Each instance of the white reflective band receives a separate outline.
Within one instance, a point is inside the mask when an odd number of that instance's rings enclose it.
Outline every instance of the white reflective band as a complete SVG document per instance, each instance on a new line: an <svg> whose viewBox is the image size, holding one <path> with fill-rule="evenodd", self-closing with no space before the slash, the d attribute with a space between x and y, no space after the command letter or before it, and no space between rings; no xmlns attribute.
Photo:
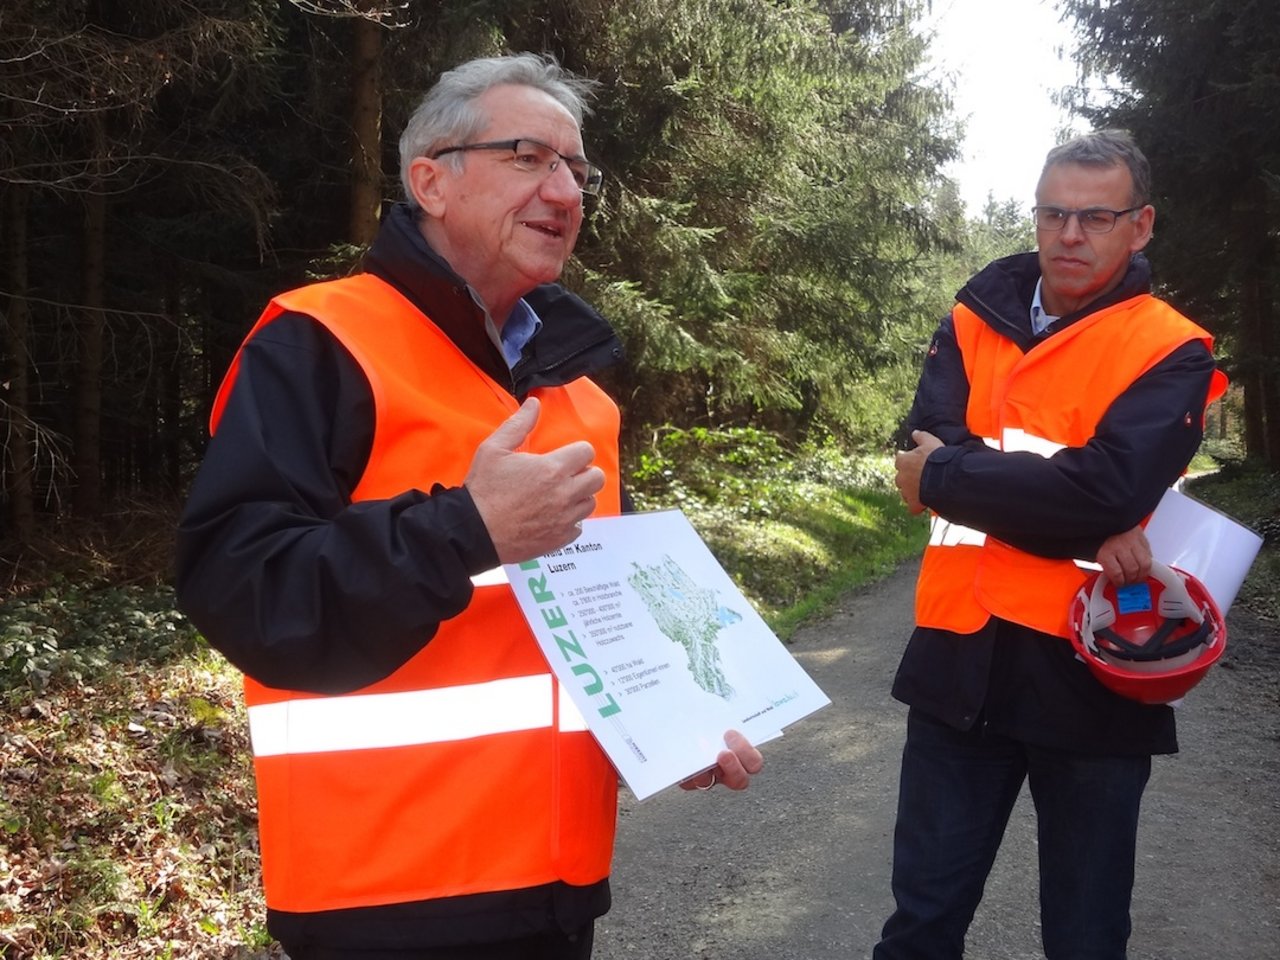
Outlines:
<svg viewBox="0 0 1280 960"><path fill-rule="evenodd" d="M248 707L253 753L259 757L393 747L452 741L494 734L547 727L552 725L552 678L549 673L424 691L303 699Z"/></svg>
<svg viewBox="0 0 1280 960"><path fill-rule="evenodd" d="M981 546L985 544L986 534L981 531L950 522L934 514L931 518L929 545L942 547L965 546ZM1101 565L1095 562L1082 559L1074 559L1072 563L1084 570L1095 571L1102 570Z"/></svg>
<svg viewBox="0 0 1280 960"><path fill-rule="evenodd" d="M930 532L929 545L945 547L962 546L981 546L985 544L986 536L984 532L955 523L949 521L933 513L930 522Z"/></svg>
<svg viewBox="0 0 1280 960"><path fill-rule="evenodd" d="M990 437L983 437L982 439L985 445L994 449L999 450L1001 445L997 439Z"/></svg>
<svg viewBox="0 0 1280 960"><path fill-rule="evenodd" d="M1026 432L1016 428L1004 428L1002 435L1002 449L1006 452L1030 452L1035 453L1047 459L1066 446Z"/></svg>
<svg viewBox="0 0 1280 960"><path fill-rule="evenodd" d="M475 587L502 585L508 584L509 580L504 567L500 565L491 569L472 576L471 581Z"/></svg>
<svg viewBox="0 0 1280 960"><path fill-rule="evenodd" d="M558 728L561 732L571 732L584 731L588 729L585 719L572 700L565 687L561 684L559 688L558 705L559 709Z"/></svg>

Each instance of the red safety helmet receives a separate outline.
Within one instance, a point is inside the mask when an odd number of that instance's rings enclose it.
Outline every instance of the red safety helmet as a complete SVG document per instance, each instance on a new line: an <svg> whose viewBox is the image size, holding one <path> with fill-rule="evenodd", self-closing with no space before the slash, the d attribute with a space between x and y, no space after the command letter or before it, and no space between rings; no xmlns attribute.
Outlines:
<svg viewBox="0 0 1280 960"><path fill-rule="evenodd" d="M1149 704L1167 704L1182 697L1201 680L1226 649L1226 628L1218 607L1202 582L1185 572L1153 560L1149 577L1143 582L1116 588L1101 571L1086 581L1073 599L1069 615L1074 648L1101 683L1118 695Z"/></svg>

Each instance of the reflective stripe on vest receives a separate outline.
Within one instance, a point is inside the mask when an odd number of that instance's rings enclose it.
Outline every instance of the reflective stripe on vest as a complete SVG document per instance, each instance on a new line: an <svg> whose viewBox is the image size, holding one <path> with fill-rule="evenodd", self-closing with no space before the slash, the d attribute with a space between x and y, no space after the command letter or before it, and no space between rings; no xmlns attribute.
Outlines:
<svg viewBox="0 0 1280 960"><path fill-rule="evenodd" d="M985 532L948 520L930 511L930 529L929 546L946 548L972 546L979 547L986 543L987 536ZM982 438L986 446L1006 451L1034 452L1046 458L1050 457L1065 445L1037 437L1020 430L1005 430L1003 443L989 438ZM1076 558L1071 562L1081 569L1094 571L1101 568L1097 563L1086 559Z"/></svg>
<svg viewBox="0 0 1280 960"><path fill-rule="evenodd" d="M245 678L258 784L263 877L269 907L282 911L309 912L399 903L523 888L558 881L585 886L608 875L616 817L617 775L550 671L515 602L502 567L473 575L473 599L461 614L443 622L422 649L388 677L354 693L326 696L269 688ZM310 315L327 327L363 369L374 395L375 431L368 464L353 494L354 501L394 497L406 490L461 486L477 446L519 407L507 389L493 382L400 294L373 276L359 276L309 287L275 298L250 336L287 310ZM564 386L534 390L542 405L538 423L522 449L540 454L582 438L592 443L607 482L597 498L597 514L618 513L618 409L592 382L582 378ZM238 354L214 405L214 427L235 379Z"/></svg>
<svg viewBox="0 0 1280 960"><path fill-rule="evenodd" d="M463 686L410 692L282 701L247 708L253 752L256 757L404 746L459 740L493 734L553 726L552 674L544 674ZM563 688L558 686L559 710L557 728L562 731L585 731L587 723Z"/></svg>
<svg viewBox="0 0 1280 960"><path fill-rule="evenodd" d="M953 309L953 321L970 388L965 425L991 447L1007 452L1028 451L1049 458L1065 447L1085 446L1111 403L1137 379L1183 344L1199 338L1211 350L1213 338L1167 305L1145 294L1095 313L1042 342L1025 354L962 304ZM980 532L934 515L917 585L916 620L918 625L968 634L980 629L992 615L1050 634L1069 637L1068 606L1086 571L1098 568L1089 560L1052 560L1028 554ZM1215 376L1208 403L1225 390L1225 377Z"/></svg>
<svg viewBox="0 0 1280 960"><path fill-rule="evenodd" d="M929 545L939 547L982 546L986 540L986 533L948 520L935 513L931 513Z"/></svg>

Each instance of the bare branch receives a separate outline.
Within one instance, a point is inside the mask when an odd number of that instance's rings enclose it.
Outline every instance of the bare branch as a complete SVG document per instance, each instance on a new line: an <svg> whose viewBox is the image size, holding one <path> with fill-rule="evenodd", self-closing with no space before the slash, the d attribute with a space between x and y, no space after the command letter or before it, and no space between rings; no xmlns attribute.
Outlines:
<svg viewBox="0 0 1280 960"><path fill-rule="evenodd" d="M39 124L43 115L68 118L88 113L128 108L141 113L150 110L158 93L169 85L208 71L217 57L231 55L253 42L252 26L233 20L204 18L154 37L140 40L89 28L52 36L39 36L37 26L11 27L0 17L0 101L26 109L0 115L0 127Z"/></svg>
<svg viewBox="0 0 1280 960"><path fill-rule="evenodd" d="M305 13L320 16L344 19L365 19L390 29L400 29L410 24L406 12L409 6L408 2L395 3L378 0L289 0L292 4Z"/></svg>
<svg viewBox="0 0 1280 960"><path fill-rule="evenodd" d="M71 442L69 438L40 424L9 403L4 396L9 384L0 380L0 427L4 432L0 436L0 457L5 467L0 472L0 478L7 478L16 474L18 465L13 460L13 436L19 428L27 432L30 449L30 469L32 473L40 472L41 461L45 462L50 481L46 486L45 503L61 503L59 488L73 477L70 455Z"/></svg>

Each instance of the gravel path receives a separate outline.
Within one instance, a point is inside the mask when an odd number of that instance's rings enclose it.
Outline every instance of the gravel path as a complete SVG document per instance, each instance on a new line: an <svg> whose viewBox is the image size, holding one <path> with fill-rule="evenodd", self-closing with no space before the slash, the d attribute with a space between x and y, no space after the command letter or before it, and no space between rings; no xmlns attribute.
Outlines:
<svg viewBox="0 0 1280 960"><path fill-rule="evenodd" d="M909 564L889 578L848 596L831 616L798 632L790 649L834 702L764 747L767 769L745 795L717 789L705 794L670 790L639 804L625 793L614 872L615 907L597 928L595 960L719 958L738 960L809 960L867 958L892 904L888 884L896 787L906 710L887 694L907 634L916 566ZM1219 667L1187 698L1179 717L1182 753L1155 761L1140 830L1130 960L1263 960L1280 957L1280 626L1234 610L1228 622L1228 649ZM1033 960L1040 957L1033 810L1024 789L970 935L968 956L980 960Z"/></svg>

